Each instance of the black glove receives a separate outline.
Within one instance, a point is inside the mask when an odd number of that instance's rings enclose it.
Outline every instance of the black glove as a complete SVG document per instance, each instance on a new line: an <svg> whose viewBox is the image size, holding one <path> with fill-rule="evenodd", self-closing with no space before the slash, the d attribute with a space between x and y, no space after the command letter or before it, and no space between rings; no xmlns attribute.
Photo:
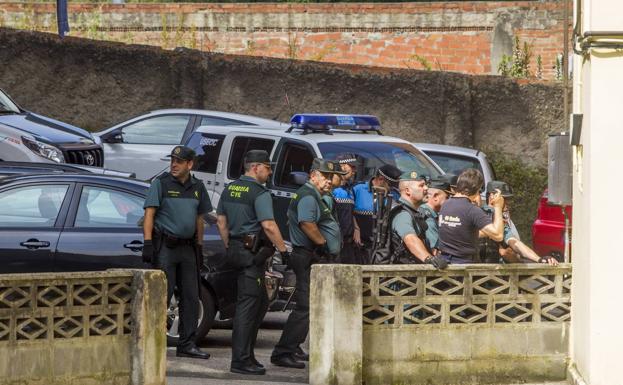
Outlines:
<svg viewBox="0 0 623 385"><path fill-rule="evenodd" d="M439 256L429 256L425 259L425 263L431 264L432 265L436 268L440 270L444 269L448 266L448 262L446 260Z"/></svg>
<svg viewBox="0 0 623 385"><path fill-rule="evenodd" d="M288 265L290 258L290 253L286 250L287 251L280 252L281 259L281 263L284 265Z"/></svg>
<svg viewBox="0 0 623 385"><path fill-rule="evenodd" d="M154 254L154 249L152 240L145 240L143 245L142 254L142 258L143 262L148 263L152 263L153 258Z"/></svg>
<svg viewBox="0 0 623 385"><path fill-rule="evenodd" d="M321 245L317 245L315 248L315 253L316 257L314 261L311 261L315 263L321 262L325 262L326 263L330 258L330 254L327 242L325 240L325 243Z"/></svg>

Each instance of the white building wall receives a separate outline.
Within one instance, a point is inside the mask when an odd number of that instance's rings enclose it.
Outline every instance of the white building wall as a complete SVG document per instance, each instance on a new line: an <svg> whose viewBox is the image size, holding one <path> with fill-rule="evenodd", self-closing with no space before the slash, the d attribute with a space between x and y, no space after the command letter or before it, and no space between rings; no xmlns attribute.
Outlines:
<svg viewBox="0 0 623 385"><path fill-rule="evenodd" d="M575 150L574 168L573 231L573 267L571 359L581 377L588 385L623 385L622 367L623 360L623 204L617 194L623 187L623 99L623 52L609 49L590 49L584 61L579 55L574 60L574 113L584 113L581 143ZM582 0L583 19L582 31L623 31L623 0Z"/></svg>

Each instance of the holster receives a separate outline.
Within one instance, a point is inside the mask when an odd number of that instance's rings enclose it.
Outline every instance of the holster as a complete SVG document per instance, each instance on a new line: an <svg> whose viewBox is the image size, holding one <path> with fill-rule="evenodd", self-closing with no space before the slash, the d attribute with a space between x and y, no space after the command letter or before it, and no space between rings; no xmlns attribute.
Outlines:
<svg viewBox="0 0 623 385"><path fill-rule="evenodd" d="M242 239L243 245L246 249L250 250L253 254L257 254L261 248L265 247L269 247L274 249L271 242L265 234L263 230L258 233L253 233L245 234Z"/></svg>

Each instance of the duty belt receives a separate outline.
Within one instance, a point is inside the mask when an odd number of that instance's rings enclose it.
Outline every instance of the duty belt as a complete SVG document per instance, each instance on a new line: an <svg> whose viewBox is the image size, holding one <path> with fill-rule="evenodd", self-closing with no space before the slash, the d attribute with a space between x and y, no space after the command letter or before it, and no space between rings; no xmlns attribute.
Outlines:
<svg viewBox="0 0 623 385"><path fill-rule="evenodd" d="M162 238L164 239L165 243L172 243L178 245L193 245L194 243L194 238L182 238L171 235L165 233L161 233Z"/></svg>

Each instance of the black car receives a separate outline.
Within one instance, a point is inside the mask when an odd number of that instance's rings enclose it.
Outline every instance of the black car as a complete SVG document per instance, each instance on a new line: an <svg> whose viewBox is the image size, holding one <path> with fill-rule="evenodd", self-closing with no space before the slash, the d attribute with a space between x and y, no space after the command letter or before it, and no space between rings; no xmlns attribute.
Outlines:
<svg viewBox="0 0 623 385"><path fill-rule="evenodd" d="M4 177L12 175L29 174L62 173L89 173L109 175L135 178L135 174L133 173L117 171L99 167L61 163L20 162L4 161L0 161L0 177Z"/></svg>
<svg viewBox="0 0 623 385"><path fill-rule="evenodd" d="M91 271L115 268L151 268L142 262L143 232L137 223L143 217L143 203L150 184L132 179L84 173L43 174L17 175L0 178L0 273L18 273L68 271ZM223 318L232 317L235 300L235 275L223 264L225 251L215 226L207 226L204 238L204 269L202 273L199 337L205 336L211 328L217 309ZM174 300L169 310L168 338L173 341L177 335L177 309Z"/></svg>

